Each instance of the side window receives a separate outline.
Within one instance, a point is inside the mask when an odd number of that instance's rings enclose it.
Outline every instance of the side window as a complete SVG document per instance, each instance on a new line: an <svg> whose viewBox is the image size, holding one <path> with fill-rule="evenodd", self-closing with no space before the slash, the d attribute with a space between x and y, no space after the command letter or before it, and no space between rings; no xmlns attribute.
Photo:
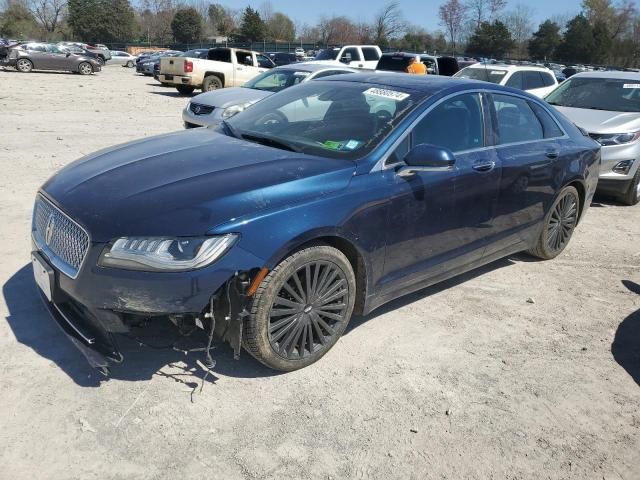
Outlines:
<svg viewBox="0 0 640 480"><path fill-rule="evenodd" d="M351 57L351 61L361 61L360 55L358 49L356 48L347 48L343 53L343 60L349 53Z"/></svg>
<svg viewBox="0 0 640 480"><path fill-rule="evenodd" d="M542 78L545 86L552 86L556 83L552 75L548 73L541 73Z"/></svg>
<svg viewBox="0 0 640 480"><path fill-rule="evenodd" d="M35 44L29 44L27 45L27 49L28 51L39 52L46 52L46 46L42 44L37 44L33 43Z"/></svg>
<svg viewBox="0 0 640 480"><path fill-rule="evenodd" d="M407 135L391 154L389 156L386 160L384 165L390 165L395 164L401 162L409 151L410 147L410 135Z"/></svg>
<svg viewBox="0 0 640 480"><path fill-rule="evenodd" d="M539 140L544 138L543 128L539 120L532 110L527 101L520 98L504 95L497 95L493 94L493 99L498 129L498 145Z"/></svg>
<svg viewBox="0 0 640 480"><path fill-rule="evenodd" d="M251 53L248 52L236 51L236 58L238 65L254 66L253 65L253 61Z"/></svg>
<svg viewBox="0 0 640 480"><path fill-rule="evenodd" d="M527 90L542 88L545 86L540 72L536 71L524 71L524 89Z"/></svg>
<svg viewBox="0 0 640 480"><path fill-rule="evenodd" d="M558 126L557 124L548 112L544 108L533 102L529 102L530 107L532 108L538 119L542 125L543 129L544 138L556 138L561 137L565 134Z"/></svg>
<svg viewBox="0 0 640 480"><path fill-rule="evenodd" d="M506 83L505 86L522 90L524 90L523 73L524 72L519 71L518 72L514 72L509 78Z"/></svg>
<svg viewBox="0 0 640 480"><path fill-rule="evenodd" d="M365 61L374 61L379 60L380 56L378 53L377 49L370 47L363 47L362 50L363 55Z"/></svg>
<svg viewBox="0 0 640 480"><path fill-rule="evenodd" d="M271 68L273 67L273 63L270 59L263 55L258 55L256 56L258 63L259 67L264 68Z"/></svg>
<svg viewBox="0 0 640 480"><path fill-rule="evenodd" d="M432 144L447 148L453 152L457 152L479 148L484 146L484 131L482 109L479 95L474 93L467 93L445 100L430 112L417 124L412 133L413 139L413 145L424 144Z"/></svg>

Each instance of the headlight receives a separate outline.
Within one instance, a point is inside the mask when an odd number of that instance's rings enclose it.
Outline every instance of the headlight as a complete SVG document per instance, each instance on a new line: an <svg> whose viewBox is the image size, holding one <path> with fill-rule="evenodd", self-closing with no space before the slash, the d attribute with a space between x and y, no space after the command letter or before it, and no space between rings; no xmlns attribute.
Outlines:
<svg viewBox="0 0 640 480"><path fill-rule="evenodd" d="M248 107L253 103L255 102L247 102L241 104L233 105L225 109L222 114L222 118L225 119L229 118L241 112Z"/></svg>
<svg viewBox="0 0 640 480"><path fill-rule="evenodd" d="M605 134L595 135L594 138L597 141L603 146L609 146L620 145L630 143L635 141L640 138L640 130L635 132L625 133L609 134Z"/></svg>
<svg viewBox="0 0 640 480"><path fill-rule="evenodd" d="M124 237L116 240L102 252L98 262L99 266L112 267L132 270L155 271L187 271L204 267L212 263L221 257L230 249L237 239L237 235L233 234L220 236L181 238L149 237Z"/></svg>

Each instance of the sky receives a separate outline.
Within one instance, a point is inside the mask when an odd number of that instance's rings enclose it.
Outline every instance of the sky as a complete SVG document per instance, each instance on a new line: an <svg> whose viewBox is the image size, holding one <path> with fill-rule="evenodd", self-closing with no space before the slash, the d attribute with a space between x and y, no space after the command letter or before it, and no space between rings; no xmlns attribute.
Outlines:
<svg viewBox="0 0 640 480"><path fill-rule="evenodd" d="M306 23L313 26L321 16L343 15L357 21L371 21L375 14L390 0L322 0L315 2L296 0L269 0L274 11L280 11L288 15L296 22ZM405 18L412 23L422 27L429 31L441 30L438 17L438 7L446 0L399 0ZM580 9L581 0L537 0L536 2L520 0L509 0L506 11L520 3L528 5L535 13L533 20L536 28L538 24L555 15L577 14ZM236 9L240 9L249 5L256 9L262 4L264 0L217 0L223 5Z"/></svg>

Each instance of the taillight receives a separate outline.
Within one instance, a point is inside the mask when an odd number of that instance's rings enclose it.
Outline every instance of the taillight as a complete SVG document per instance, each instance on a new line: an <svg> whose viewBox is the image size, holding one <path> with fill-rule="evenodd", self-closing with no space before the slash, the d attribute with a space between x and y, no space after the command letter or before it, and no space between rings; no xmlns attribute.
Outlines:
<svg viewBox="0 0 640 480"><path fill-rule="evenodd" d="M184 72L187 73L193 72L193 63L190 61L185 60L184 63Z"/></svg>

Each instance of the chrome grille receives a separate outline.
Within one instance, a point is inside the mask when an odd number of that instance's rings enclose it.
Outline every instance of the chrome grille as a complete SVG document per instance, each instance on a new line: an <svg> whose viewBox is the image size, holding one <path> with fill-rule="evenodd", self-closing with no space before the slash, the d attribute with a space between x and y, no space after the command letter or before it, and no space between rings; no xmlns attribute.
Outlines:
<svg viewBox="0 0 640 480"><path fill-rule="evenodd" d="M71 278L76 277L88 251L90 242L89 236L85 230L41 195L38 195L35 202L32 226L32 234L37 245L57 268Z"/></svg>
<svg viewBox="0 0 640 480"><path fill-rule="evenodd" d="M207 115L212 113L214 109L214 107L206 105L191 102L189 109L196 115Z"/></svg>

